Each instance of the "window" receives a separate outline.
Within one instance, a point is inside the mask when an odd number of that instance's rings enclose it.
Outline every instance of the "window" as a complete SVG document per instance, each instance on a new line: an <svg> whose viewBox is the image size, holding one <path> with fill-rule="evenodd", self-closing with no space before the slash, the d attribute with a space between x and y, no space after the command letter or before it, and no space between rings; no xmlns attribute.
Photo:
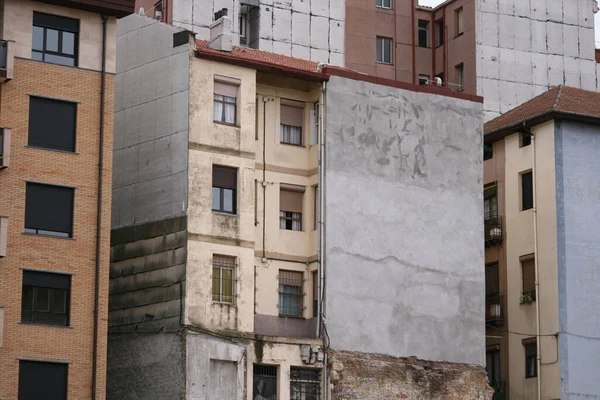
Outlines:
<svg viewBox="0 0 600 400"><path fill-rule="evenodd" d="M455 67L456 71L457 83L457 90L460 92L464 91L464 65L461 63Z"/></svg>
<svg viewBox="0 0 600 400"><path fill-rule="evenodd" d="M320 400L320 389L321 387L320 370L314 369L296 367L292 366L290 369L290 400Z"/></svg>
<svg viewBox="0 0 600 400"><path fill-rule="evenodd" d="M21 321L26 323L67 326L69 325L69 316L71 275L31 271L23 271L22 298Z"/></svg>
<svg viewBox="0 0 600 400"><path fill-rule="evenodd" d="M305 187L301 186L285 184L281 183L280 186L280 229L298 231L302 231L302 216L303 200L305 189Z"/></svg>
<svg viewBox="0 0 600 400"><path fill-rule="evenodd" d="M234 214L236 214L236 199L237 177L237 169L233 168L213 165L212 207L212 211Z"/></svg>
<svg viewBox="0 0 600 400"><path fill-rule="evenodd" d="M64 363L43 362L23 360L19 360L18 400L42 399L47 400L67 400L67 394L68 364Z"/></svg>
<svg viewBox="0 0 600 400"><path fill-rule="evenodd" d="M531 143L531 134L524 132L520 132L520 147L525 147L530 145Z"/></svg>
<svg viewBox="0 0 600 400"><path fill-rule="evenodd" d="M444 19L440 19L435 21L435 37L436 39L435 46L438 47L444 44Z"/></svg>
<svg viewBox="0 0 600 400"><path fill-rule="evenodd" d="M500 374L500 352L498 349L486 351L486 367L488 378L489 384L495 389L499 389L501 381Z"/></svg>
<svg viewBox="0 0 600 400"><path fill-rule="evenodd" d="M427 85L429 82L429 76L427 75L419 75L419 85Z"/></svg>
<svg viewBox="0 0 600 400"><path fill-rule="evenodd" d="M376 41L377 47L377 55L376 61L379 63L392 64L392 39L383 37L377 37Z"/></svg>
<svg viewBox="0 0 600 400"><path fill-rule="evenodd" d="M163 11L163 7L162 0L154 4L154 18L159 21L162 21Z"/></svg>
<svg viewBox="0 0 600 400"><path fill-rule="evenodd" d="M493 182L484 186L484 219L487 220L491 218L496 218L498 215L497 190L497 183Z"/></svg>
<svg viewBox="0 0 600 400"><path fill-rule="evenodd" d="M535 338L523 339L523 343L525 351L525 378L532 378L537 377L537 344Z"/></svg>
<svg viewBox="0 0 600 400"><path fill-rule="evenodd" d="M52 63L69 66L77 66L79 21L75 19L34 12L33 17L32 48L32 59Z"/></svg>
<svg viewBox="0 0 600 400"><path fill-rule="evenodd" d="M429 47L428 33L429 29L429 22L424 20L419 20L418 23L418 46L421 47L425 48Z"/></svg>
<svg viewBox="0 0 600 400"><path fill-rule="evenodd" d="M302 317L303 283L303 276L302 272L297 272L281 270L279 272L279 316L285 316Z"/></svg>
<svg viewBox="0 0 600 400"><path fill-rule="evenodd" d="M239 26L239 31L240 41L246 43L247 35L247 14L245 13L240 13L239 16L239 22L238 20Z"/></svg>
<svg viewBox="0 0 600 400"><path fill-rule="evenodd" d="M376 0L376 6L382 8L391 8L391 1L393 0Z"/></svg>
<svg viewBox="0 0 600 400"><path fill-rule="evenodd" d="M306 103L292 100L281 99L280 104L280 142L282 143L303 146L303 125L305 104Z"/></svg>
<svg viewBox="0 0 600 400"><path fill-rule="evenodd" d="M534 255L529 255L520 257L521 266L522 270L522 282L523 286L522 289L521 304L529 304L536 300L535 279L535 259Z"/></svg>
<svg viewBox="0 0 600 400"><path fill-rule="evenodd" d="M485 278L486 296L493 296L498 294L500 290L499 281L499 264L496 262L488 264L485 265Z"/></svg>
<svg viewBox="0 0 600 400"><path fill-rule="evenodd" d="M523 211L533 208L533 179L532 172L521 173L521 203Z"/></svg>
<svg viewBox="0 0 600 400"><path fill-rule="evenodd" d="M463 8L461 7L455 10L455 36L459 36L459 35L463 34L464 30L463 23Z"/></svg>
<svg viewBox="0 0 600 400"><path fill-rule="evenodd" d="M33 147L37 147L72 152L76 151L75 150L77 103L30 96L28 145Z"/></svg>
<svg viewBox="0 0 600 400"><path fill-rule="evenodd" d="M489 143L484 143L483 148L483 159L484 161L493 158L493 144Z"/></svg>
<svg viewBox="0 0 600 400"><path fill-rule="evenodd" d="M313 318L317 318L318 316L318 301L319 297L318 284L318 271L314 271L312 272L313 294Z"/></svg>
<svg viewBox="0 0 600 400"><path fill-rule="evenodd" d="M237 79L219 76L215 76L214 89L213 114L213 121L219 123L233 125L237 125L237 102L238 88L241 81Z"/></svg>
<svg viewBox="0 0 600 400"><path fill-rule="evenodd" d="M276 400L277 398L277 366L257 365L253 365L253 399Z"/></svg>
<svg viewBox="0 0 600 400"><path fill-rule="evenodd" d="M212 292L212 299L214 302L227 303L233 303L234 295L234 281L235 257L232 257L220 255L213 255Z"/></svg>
<svg viewBox="0 0 600 400"><path fill-rule="evenodd" d="M317 230L318 226L319 212L319 186L317 185L315 186L314 187L314 203L313 207L314 221L313 230Z"/></svg>
<svg viewBox="0 0 600 400"><path fill-rule="evenodd" d="M35 234L47 235L72 238L73 218L74 188L34 183L26 183L26 190L25 213L25 232Z"/></svg>
<svg viewBox="0 0 600 400"><path fill-rule="evenodd" d="M319 130L319 102L313 104L310 115L310 124L311 128L310 137L310 145L314 145L318 144Z"/></svg>

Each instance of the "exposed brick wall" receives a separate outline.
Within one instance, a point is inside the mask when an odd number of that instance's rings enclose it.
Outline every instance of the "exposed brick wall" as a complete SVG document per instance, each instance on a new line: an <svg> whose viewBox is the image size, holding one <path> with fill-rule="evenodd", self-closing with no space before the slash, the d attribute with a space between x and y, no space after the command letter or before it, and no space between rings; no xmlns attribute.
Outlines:
<svg viewBox="0 0 600 400"><path fill-rule="evenodd" d="M93 341L98 165L99 147L100 73L20 59L15 59L14 80L1 85L0 106L0 126L12 127L11 166L0 172L0 215L9 216L7 257L0 259L0 307L5 307L4 342L0 350L0 399L17 399L19 358L70 361L68 398L73 399L90 399L92 383L92 349ZM22 275L21 268L68 272L73 273L71 295L70 328L51 327L20 324ZM26 180L75 186L73 240L29 235L24 235L25 187ZM76 145L77 154L27 148L29 112L29 94L78 101ZM98 355L97 399L105 399L109 254L113 117L114 77L109 75L106 82L105 137L103 188L102 242L100 284L100 321Z"/></svg>
<svg viewBox="0 0 600 400"><path fill-rule="evenodd" d="M384 355L335 351L328 352L330 362L331 380L333 385L332 400L385 400L398 399L421 400L447 400L451 399L462 400L468 399L481 400L487 400L492 399L492 390L488 385L486 373L483 367L461 364L425 361L414 358L397 358Z"/></svg>

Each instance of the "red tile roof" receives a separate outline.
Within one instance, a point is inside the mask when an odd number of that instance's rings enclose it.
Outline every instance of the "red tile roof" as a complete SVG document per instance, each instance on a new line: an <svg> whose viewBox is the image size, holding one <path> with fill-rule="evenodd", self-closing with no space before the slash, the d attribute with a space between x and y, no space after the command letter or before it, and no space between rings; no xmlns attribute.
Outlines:
<svg viewBox="0 0 600 400"><path fill-rule="evenodd" d="M522 124L536 120L542 121L551 119L555 116L559 115L584 118L600 118L600 92L590 91L562 85L553 88L546 92L532 99L488 122L484 126L484 131L486 135L511 130Z"/></svg>

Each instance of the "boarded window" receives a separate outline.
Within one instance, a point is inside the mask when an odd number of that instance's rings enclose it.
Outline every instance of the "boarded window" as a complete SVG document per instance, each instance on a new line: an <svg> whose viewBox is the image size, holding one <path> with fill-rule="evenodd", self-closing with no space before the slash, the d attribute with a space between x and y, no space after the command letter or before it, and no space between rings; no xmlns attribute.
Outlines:
<svg viewBox="0 0 600 400"><path fill-rule="evenodd" d="M42 399L47 400L67 400L67 387L68 365L63 363L40 362L21 360L19 363L19 376L18 391L19 389L18 400Z"/></svg>
<svg viewBox="0 0 600 400"><path fill-rule="evenodd" d="M237 370L238 364L235 362L211 359L210 362L210 382L209 386L206 390L210 393L208 399L230 400L234 400L238 399L237 395L238 385L238 377Z"/></svg>
<svg viewBox="0 0 600 400"><path fill-rule="evenodd" d="M303 200L305 189L305 187L293 185L281 184L280 197L280 229L299 231L302 231L302 218Z"/></svg>
<svg viewBox="0 0 600 400"><path fill-rule="evenodd" d="M213 165L212 205L212 210L214 211L234 214L236 213L237 179L237 169L233 168Z"/></svg>
<svg viewBox="0 0 600 400"><path fill-rule="evenodd" d="M73 152L75 151L76 124L77 104L72 102L62 101L31 96L30 99L28 146Z"/></svg>
<svg viewBox="0 0 600 400"><path fill-rule="evenodd" d="M50 235L64 237L72 237L74 193L74 189L64 187L33 183L27 183L26 188L25 223L25 231L29 233Z"/></svg>
<svg viewBox="0 0 600 400"><path fill-rule="evenodd" d="M281 270L279 272L279 315L302 317L303 283L303 276L302 272L298 272Z"/></svg>
<svg viewBox="0 0 600 400"><path fill-rule="evenodd" d="M280 118L280 142L282 143L298 145L303 145L302 131L304 115L305 103L297 101L281 99Z"/></svg>
<svg viewBox="0 0 600 400"><path fill-rule="evenodd" d="M521 174L521 183L522 211L527 210L533 208L533 179L532 172L529 172Z"/></svg>
<svg viewBox="0 0 600 400"><path fill-rule="evenodd" d="M233 303L234 299L235 279L234 281L235 263L235 257L220 255L213 255L212 293L212 300L216 302L227 303Z"/></svg>

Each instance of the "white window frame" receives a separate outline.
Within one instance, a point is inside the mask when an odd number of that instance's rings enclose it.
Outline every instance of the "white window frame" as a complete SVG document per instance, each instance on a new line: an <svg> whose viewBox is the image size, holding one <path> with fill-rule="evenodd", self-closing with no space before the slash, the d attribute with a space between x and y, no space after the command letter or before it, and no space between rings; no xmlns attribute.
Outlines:
<svg viewBox="0 0 600 400"><path fill-rule="evenodd" d="M376 0L376 6L377 8L390 9L392 8L392 0Z"/></svg>
<svg viewBox="0 0 600 400"><path fill-rule="evenodd" d="M377 47L381 46L381 59L377 59L376 62L382 64L392 65L393 63L393 40L394 39L385 37L379 36L377 36L376 41L376 45ZM389 61L386 61L385 46L386 41L389 41L390 46L389 48L390 52L389 57Z"/></svg>

